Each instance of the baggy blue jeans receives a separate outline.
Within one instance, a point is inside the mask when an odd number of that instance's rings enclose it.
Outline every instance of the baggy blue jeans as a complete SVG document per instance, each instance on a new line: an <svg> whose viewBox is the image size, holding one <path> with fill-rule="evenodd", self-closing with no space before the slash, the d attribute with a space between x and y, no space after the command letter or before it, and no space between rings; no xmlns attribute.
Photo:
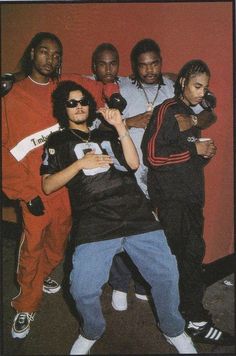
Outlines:
<svg viewBox="0 0 236 356"><path fill-rule="evenodd" d="M75 301L77 309L83 320L82 331L82 335L88 339L96 340L100 338L105 330L106 325L101 306L100 299L102 291L102 286L109 280L109 274L113 258L115 254L125 250L139 270L142 275L151 286L151 292L158 317L160 327L163 333L171 337L179 336L184 330L185 322L178 310L179 305L178 272L176 258L172 255L166 240L163 230L158 230L150 232L132 236L84 244L77 246L73 256L73 268L70 277L71 286L70 291Z"/></svg>

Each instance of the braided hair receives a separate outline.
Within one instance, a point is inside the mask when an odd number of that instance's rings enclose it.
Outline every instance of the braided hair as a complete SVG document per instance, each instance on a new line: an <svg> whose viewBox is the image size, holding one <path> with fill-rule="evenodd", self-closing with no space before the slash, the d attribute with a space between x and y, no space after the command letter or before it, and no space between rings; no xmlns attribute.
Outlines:
<svg viewBox="0 0 236 356"><path fill-rule="evenodd" d="M178 76L175 83L175 88L174 92L176 97L178 98L182 96L184 89L181 84L183 77L185 80L185 85L188 84L188 83L192 76L195 76L200 73L204 73L208 75L210 78L210 71L207 64L203 61L199 59L195 59L186 63L182 68L178 74Z"/></svg>
<svg viewBox="0 0 236 356"><path fill-rule="evenodd" d="M149 38L145 38L147 39L143 39L136 43L131 52L130 57L132 70L132 74L130 77L133 81L133 83L136 83L139 87L140 83L140 78L138 68L138 57L142 54L148 52L155 52L160 59L161 59L161 51L159 45L153 40Z"/></svg>
<svg viewBox="0 0 236 356"><path fill-rule="evenodd" d="M34 36L29 44L26 48L19 62L19 66L20 66L22 72L27 76L31 74L33 69L33 61L31 58L31 53L32 49L36 49L40 44L42 41L48 39L55 42L58 46L60 51L61 58L62 57L63 51L63 47L61 42L57 36L52 33L48 32L39 32ZM59 80L61 69L61 64L62 60L61 60L59 65L52 74L51 77L53 79Z"/></svg>

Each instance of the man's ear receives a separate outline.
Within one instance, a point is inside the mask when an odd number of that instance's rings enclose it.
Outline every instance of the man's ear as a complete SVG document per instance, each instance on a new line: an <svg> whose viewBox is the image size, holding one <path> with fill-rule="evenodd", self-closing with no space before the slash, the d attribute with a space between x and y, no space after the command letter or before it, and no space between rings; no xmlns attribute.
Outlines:
<svg viewBox="0 0 236 356"><path fill-rule="evenodd" d="M35 59L34 58L34 48L31 49L31 55L30 53L31 57L31 60Z"/></svg>
<svg viewBox="0 0 236 356"><path fill-rule="evenodd" d="M181 77L180 79L180 83L182 90L184 90L185 84L185 82L186 78Z"/></svg>
<svg viewBox="0 0 236 356"><path fill-rule="evenodd" d="M96 74L96 64L94 63L93 62L92 69L93 74Z"/></svg>

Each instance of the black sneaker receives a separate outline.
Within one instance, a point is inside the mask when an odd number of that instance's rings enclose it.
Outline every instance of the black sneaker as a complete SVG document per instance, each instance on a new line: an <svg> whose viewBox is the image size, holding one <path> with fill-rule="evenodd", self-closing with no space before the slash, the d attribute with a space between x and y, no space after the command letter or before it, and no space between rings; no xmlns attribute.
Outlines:
<svg viewBox="0 0 236 356"><path fill-rule="evenodd" d="M30 322L34 320L35 313L21 312L19 313L17 313L14 319L12 329L11 331L13 339L14 338L22 338L26 337L30 330Z"/></svg>
<svg viewBox="0 0 236 356"><path fill-rule="evenodd" d="M43 287L43 291L46 293L50 294L57 293L61 288L61 286L54 280L49 277L45 280L44 279Z"/></svg>
<svg viewBox="0 0 236 356"><path fill-rule="evenodd" d="M185 332L192 338L193 342L200 343L212 344L217 345L223 345L227 346L235 344L235 340L233 336L226 332L222 331L215 326L212 321L208 321L207 323L202 326L198 326L197 323L191 322L191 321L187 324Z"/></svg>

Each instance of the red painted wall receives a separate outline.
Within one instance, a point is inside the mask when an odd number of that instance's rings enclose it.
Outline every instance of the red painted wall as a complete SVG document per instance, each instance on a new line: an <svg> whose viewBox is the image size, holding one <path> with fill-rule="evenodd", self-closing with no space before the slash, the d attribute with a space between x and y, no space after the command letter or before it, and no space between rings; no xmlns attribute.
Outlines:
<svg viewBox="0 0 236 356"><path fill-rule="evenodd" d="M164 59L163 71L177 72L186 61L195 58L200 58L207 62L212 72L211 89L216 95L218 100L217 110L218 120L214 126L205 131L204 136L214 138L218 148L217 154L205 170L206 182L205 230L206 251L205 262L208 263L233 252L233 109L233 75L232 2L209 2L168 3L107 3L83 4L75 3L39 4L35 3L21 4L1 4L2 42L2 72L15 71L17 63L25 48L35 33L42 31L54 32L62 40L64 48L63 71L67 72L90 73L90 60L92 51L100 42L111 42L119 49L121 60L120 75L128 75L130 71L129 58L130 50L137 41L146 37L150 37L156 40L160 45Z"/></svg>

